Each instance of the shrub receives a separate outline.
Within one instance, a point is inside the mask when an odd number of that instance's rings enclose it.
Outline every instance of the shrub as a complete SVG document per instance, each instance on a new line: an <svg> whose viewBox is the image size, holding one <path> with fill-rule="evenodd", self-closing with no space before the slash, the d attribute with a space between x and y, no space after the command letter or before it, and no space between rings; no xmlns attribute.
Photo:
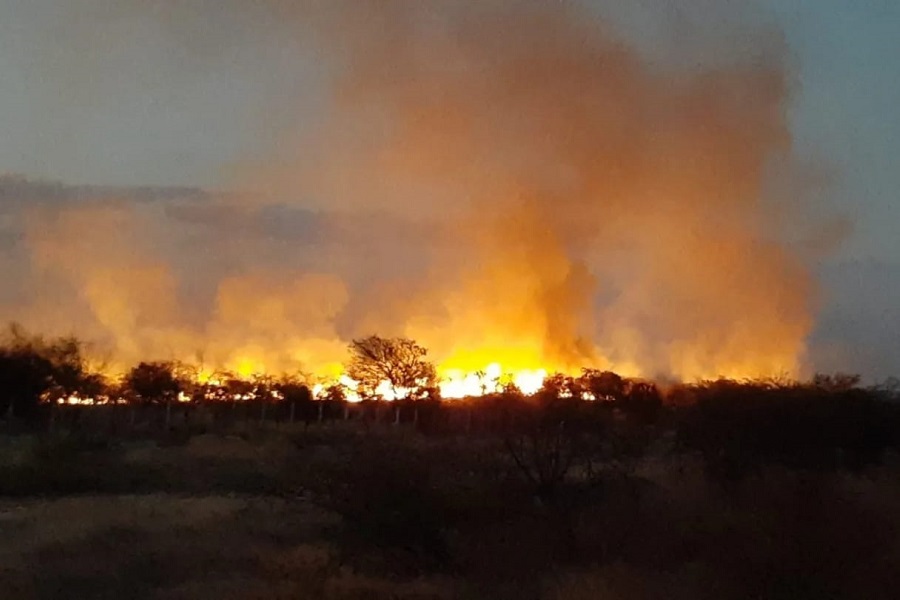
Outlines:
<svg viewBox="0 0 900 600"><path fill-rule="evenodd" d="M882 400L870 391L846 385L782 385L717 381L696 387L697 404L683 411L678 430L678 442L681 449L701 453L710 476L722 480L737 480L767 464L806 470L827 470L846 469L857 471L879 462L888 448L895 447L900 426L900 407Z"/></svg>

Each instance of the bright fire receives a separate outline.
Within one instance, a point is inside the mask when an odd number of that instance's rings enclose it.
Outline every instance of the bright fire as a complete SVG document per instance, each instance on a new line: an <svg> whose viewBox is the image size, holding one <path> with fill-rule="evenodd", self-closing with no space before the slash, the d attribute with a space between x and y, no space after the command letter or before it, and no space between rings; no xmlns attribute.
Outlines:
<svg viewBox="0 0 900 600"><path fill-rule="evenodd" d="M449 359L438 361L436 366L437 376L437 387L443 399L456 399L481 396L499 392L511 385L525 394L530 395L540 390L549 372L577 372L577 370L561 368L546 368L538 358L538 353L521 348L515 352L498 348L475 352L456 352ZM268 367L265 358L248 352L242 352L224 363L221 369L214 369L206 366L188 367L186 375L198 384L219 387L224 385L229 378L245 381L252 381L274 375L278 370ZM315 382L310 388L315 398L325 397L333 386L340 386L347 400L355 403L362 400L358 390L359 384L345 373L341 363L328 364L306 375L305 379ZM386 380L374 389L377 396L388 401L405 398L410 394L411 390L401 388L395 389ZM492 356L502 356L505 361L491 360Z"/></svg>
<svg viewBox="0 0 900 600"><path fill-rule="evenodd" d="M499 363L491 363L482 371L468 372L457 369L449 369L442 371L438 386L443 398L457 399L467 397L473 397L501 391L506 383L512 383L525 394L532 394L538 391L542 385L547 373L545 369L520 370L507 375Z"/></svg>
<svg viewBox="0 0 900 600"><path fill-rule="evenodd" d="M260 375L308 374L318 396L340 383L352 401L359 387L341 369L350 335L374 332L407 336L429 350L443 398L478 396L514 385L528 394L540 388L547 374L592 367L630 377L664 377L681 380L802 376L819 299L810 262L832 236L790 196L809 194L818 166L794 158L788 112L793 74L768 32L740 37L747 57L672 70L650 60L578 2L386 2L332 1L316 9L278 12L304 32L302 45L323 65L322 115L275 90L286 122L317 123L278 134L275 148L250 148L235 184L239 191L144 201L17 202L41 207L22 221L22 263L36 269L18 282L22 306L4 305L1 321L17 320L30 329L102 340L103 352L126 365L202 355L213 368L188 377L219 391L215 397L246 396L253 385L229 386L235 378L251 383ZM376 392L388 400L408 393L383 383ZM307 46L307 32L324 28ZM303 107L301 120L287 108ZM201 246L206 252L173 252Z"/></svg>
<svg viewBox="0 0 900 600"><path fill-rule="evenodd" d="M460 399L470 397L478 397L502 391L511 385L526 395L531 395L540 390L548 373L548 369L540 368L506 369L500 362L492 362L482 369L470 370L438 365L437 387L443 399ZM261 361L242 359L221 370L214 370L207 367L186 368L182 375L202 386L207 386L213 390L225 387L229 379L252 383L268 378L269 373ZM332 369L327 372L314 375L310 378L316 382L310 387L314 397L323 399L331 388L336 385L341 388L346 399L351 402L359 402L363 399L358 390L360 384L341 371ZM375 395L388 402L408 397L413 390L393 387L387 380L375 388ZM224 395L208 392L207 398L219 397L231 400L247 400L256 398L254 393ZM98 403L93 399L84 399L74 396L60 401L69 404L91 404ZM191 400L183 391L178 400L183 402Z"/></svg>

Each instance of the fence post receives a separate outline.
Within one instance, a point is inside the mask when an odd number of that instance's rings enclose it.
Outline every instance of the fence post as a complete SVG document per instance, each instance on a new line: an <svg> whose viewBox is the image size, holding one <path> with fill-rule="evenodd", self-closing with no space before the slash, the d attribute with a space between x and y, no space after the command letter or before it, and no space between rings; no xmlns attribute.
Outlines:
<svg viewBox="0 0 900 600"><path fill-rule="evenodd" d="M48 426L48 433L54 433L57 414L57 402L55 399L50 401L50 416Z"/></svg>

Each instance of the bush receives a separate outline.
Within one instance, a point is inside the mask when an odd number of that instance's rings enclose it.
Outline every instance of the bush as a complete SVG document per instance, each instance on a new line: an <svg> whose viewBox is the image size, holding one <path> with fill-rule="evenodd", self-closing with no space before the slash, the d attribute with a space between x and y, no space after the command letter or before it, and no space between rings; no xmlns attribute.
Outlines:
<svg viewBox="0 0 900 600"><path fill-rule="evenodd" d="M372 550L392 558L389 564L379 566L397 574L415 574L440 568L449 558L445 534L448 517L448 508L432 483L427 462L421 455L385 441L369 439L356 448L350 459L323 476L326 480L326 504L343 518L345 541L343 548L346 559L356 562L371 558Z"/></svg>
<svg viewBox="0 0 900 600"><path fill-rule="evenodd" d="M678 428L678 442L681 449L701 453L710 476L722 480L738 480L768 464L803 470L829 470L846 469L857 471L879 462L887 449L895 447L900 426L900 407L882 400L874 393L857 387L812 385L776 385L719 381L696 387L697 404L683 411Z"/></svg>

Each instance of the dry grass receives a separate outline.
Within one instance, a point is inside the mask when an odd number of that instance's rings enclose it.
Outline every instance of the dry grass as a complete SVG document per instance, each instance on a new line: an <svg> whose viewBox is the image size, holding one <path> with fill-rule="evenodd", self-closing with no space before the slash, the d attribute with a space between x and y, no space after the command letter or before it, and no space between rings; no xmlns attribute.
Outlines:
<svg viewBox="0 0 900 600"><path fill-rule="evenodd" d="M67 498L51 501L32 500L0 503L0 517L4 534L0 540L0 560L7 565L53 545L76 544L110 530L136 527L149 534L181 527L202 527L207 523L233 518L238 511L247 508L247 500L226 497L180 498L159 494L142 496L86 497Z"/></svg>
<svg viewBox="0 0 900 600"><path fill-rule="evenodd" d="M53 500L30 500L0 503L0 596L5 600L40 598L141 598L190 600L204 598L234 599L319 598L339 600L363 598L438 599L450 597L442 584L425 581L399 582L357 575L336 564L336 552L326 536L336 519L312 505L269 498L211 496L205 497L180 497L163 494L140 496L91 496Z"/></svg>
<svg viewBox="0 0 900 600"><path fill-rule="evenodd" d="M434 600L705 599L746 598L890 598L899 585L900 480L896 463L868 471L866 477L825 474L811 478L786 469L769 469L727 489L707 478L696 459L657 453L638 465L629 481L609 480L570 511L578 557L557 552L558 523L533 505L527 488L509 483L517 474L486 440L423 438L389 428L368 432L329 428L251 434L198 437L172 444L134 441L65 458L73 444L33 446L26 440L4 440L0 455L25 492L0 500L0 599L122 598L175 600L216 599ZM404 527L427 532L433 525L446 543L447 557L435 560L410 545L422 537L396 535Z"/></svg>

